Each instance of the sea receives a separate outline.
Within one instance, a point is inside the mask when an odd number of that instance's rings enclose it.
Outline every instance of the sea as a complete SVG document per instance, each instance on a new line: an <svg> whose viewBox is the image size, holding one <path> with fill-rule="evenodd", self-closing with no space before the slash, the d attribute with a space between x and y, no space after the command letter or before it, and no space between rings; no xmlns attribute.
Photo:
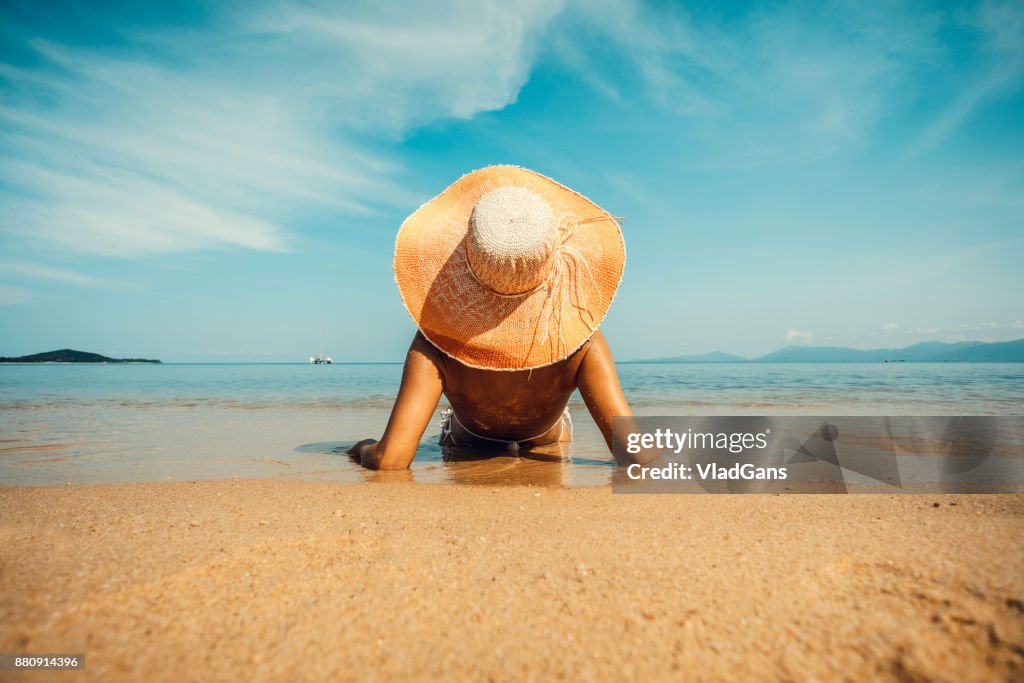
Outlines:
<svg viewBox="0 0 1024 683"><path fill-rule="evenodd" d="M437 446L443 398L407 473L374 473L354 465L344 453L358 439L381 436L399 385L401 364L163 364L36 364L0 366L0 485L40 485L251 478L309 479L348 482L383 480L490 485L581 486L606 485L614 470L612 458L578 394L570 401L575 433L573 443L555 453L485 453L454 459ZM619 363L618 369L623 389L635 413L642 416L872 416L1024 416L1024 363Z"/></svg>

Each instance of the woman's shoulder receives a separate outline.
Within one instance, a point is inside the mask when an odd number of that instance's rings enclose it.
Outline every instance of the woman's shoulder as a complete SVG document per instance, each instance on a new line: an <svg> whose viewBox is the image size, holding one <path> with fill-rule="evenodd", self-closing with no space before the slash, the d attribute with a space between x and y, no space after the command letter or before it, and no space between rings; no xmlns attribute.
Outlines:
<svg viewBox="0 0 1024 683"><path fill-rule="evenodd" d="M443 376L448 368L448 356L441 351L429 341L421 331L417 330L410 346L410 353L415 353L422 356L432 363Z"/></svg>
<svg viewBox="0 0 1024 683"><path fill-rule="evenodd" d="M575 351L571 358L578 363L581 363L585 357L589 354L592 348L599 348L606 347L607 344L603 335L599 329L598 329Z"/></svg>

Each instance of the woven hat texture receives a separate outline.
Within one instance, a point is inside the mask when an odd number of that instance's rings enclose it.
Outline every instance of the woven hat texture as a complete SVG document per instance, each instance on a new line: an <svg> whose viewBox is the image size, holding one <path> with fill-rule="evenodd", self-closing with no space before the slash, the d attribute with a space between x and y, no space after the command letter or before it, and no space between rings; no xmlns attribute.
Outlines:
<svg viewBox="0 0 1024 683"><path fill-rule="evenodd" d="M591 201L541 174L514 166L491 166L465 175L408 217L398 231L394 259L395 277L405 307L426 338L446 354L471 367L498 370L516 370L542 367L566 358L588 340L603 319L613 299L624 269L625 248L618 220Z"/></svg>

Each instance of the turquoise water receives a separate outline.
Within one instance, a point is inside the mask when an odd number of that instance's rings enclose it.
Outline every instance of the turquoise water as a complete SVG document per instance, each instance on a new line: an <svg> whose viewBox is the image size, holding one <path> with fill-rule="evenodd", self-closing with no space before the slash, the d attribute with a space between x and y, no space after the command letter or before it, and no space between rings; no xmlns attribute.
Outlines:
<svg viewBox="0 0 1024 683"><path fill-rule="evenodd" d="M362 481L375 476L351 465L343 452L356 439L381 435L403 368L397 364L165 364L155 365L0 365L0 484L39 484L267 476ZM852 364L620 364L622 386L637 415L1024 415L1024 363L926 363ZM570 404L576 423L575 443L559 453L454 462L444 460L436 444L437 420L428 427L409 478L421 481L582 485L607 483L612 460L578 396Z"/></svg>
<svg viewBox="0 0 1024 683"><path fill-rule="evenodd" d="M707 414L731 414L741 409L798 411L839 410L853 414L970 414L1021 414L1024 410L1024 363L902 363L774 364L734 363L712 364L625 364L619 366L620 379L628 399L636 408L671 407L674 415L686 409ZM280 407L308 409L390 408L403 369L400 364L336 364L328 367L305 364L165 364L161 365L10 365L0 367L0 409L49 406L96 405L131 407L182 407L209 406L260 409Z"/></svg>

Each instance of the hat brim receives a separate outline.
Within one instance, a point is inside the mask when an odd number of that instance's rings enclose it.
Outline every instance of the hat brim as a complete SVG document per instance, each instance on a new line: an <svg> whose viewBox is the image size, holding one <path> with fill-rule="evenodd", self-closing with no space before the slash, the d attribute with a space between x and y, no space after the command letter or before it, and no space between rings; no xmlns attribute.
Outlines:
<svg viewBox="0 0 1024 683"><path fill-rule="evenodd" d="M404 220L397 235L394 259L395 278L405 307L425 337L441 351L470 367L495 370L522 370L550 365L569 356L589 339L605 317L621 280L625 261L625 245L617 219L590 200L543 175L519 167L503 165L484 168L465 175ZM470 270L465 255L465 241L473 208L484 194L507 185L526 188L546 199L563 231L561 258L567 259L561 274L535 290L518 296L500 295L481 284Z"/></svg>

